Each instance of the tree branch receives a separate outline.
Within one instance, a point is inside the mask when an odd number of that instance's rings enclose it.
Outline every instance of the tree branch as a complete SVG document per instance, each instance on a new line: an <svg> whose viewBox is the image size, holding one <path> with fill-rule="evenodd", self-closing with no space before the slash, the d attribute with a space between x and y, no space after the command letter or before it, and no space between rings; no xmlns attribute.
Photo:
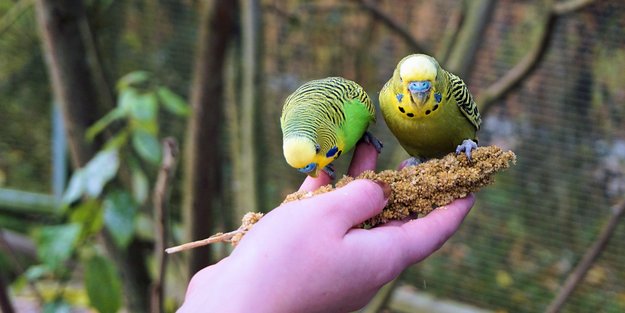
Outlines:
<svg viewBox="0 0 625 313"><path fill-rule="evenodd" d="M353 0L357 2L377 20L381 22L381 23L397 33L401 37L403 38L413 51L427 54L431 54L431 52L423 47L412 35L409 30L402 25L397 22L391 17L381 10L375 5L373 1L367 0Z"/></svg>
<svg viewBox="0 0 625 313"><path fill-rule="evenodd" d="M198 26L198 36L195 55L190 101L193 111L187 126L187 132L185 146L184 181L184 201L183 205L185 226L188 239L209 237L213 229L213 219L217 204L221 197L222 156L223 144L221 137L223 120L224 78L224 64L226 52L236 30L236 18L238 1L210 1L202 3ZM189 258L189 271L190 275L211 264L212 259L210 251L193 251Z"/></svg>
<svg viewBox="0 0 625 313"><path fill-rule="evenodd" d="M479 94L478 106L480 111L483 115L490 110L493 103L504 95L532 72L543 56L552 31L555 20L558 17L551 11L546 14L545 21L541 26L540 35L536 42L521 60L501 78L492 84Z"/></svg>
<svg viewBox="0 0 625 313"><path fill-rule="evenodd" d="M473 0L471 1L465 1L466 10L465 17L460 30L455 38L445 65L449 71L454 73L459 76L468 78L468 74L471 70L480 42L491 16L497 2L493 0Z"/></svg>
<svg viewBox="0 0 625 313"><path fill-rule="evenodd" d="M151 294L151 313L157 313L164 312L163 307L163 297L164 299L163 287L165 284L165 278L167 263L167 258L164 252L168 239L168 209L169 195L171 188L171 181L174 175L176 163L176 158L178 154L178 146L176 141L172 136L164 139L162 143L163 157L161 166L154 189L153 198L155 227L154 228L155 239L154 248L154 257L157 270L157 275L152 283Z"/></svg>
<svg viewBox="0 0 625 313"><path fill-rule="evenodd" d="M596 241L588 249L581 260L573 271L568 276L565 282L557 295L549 305L545 312L550 313L554 313L560 311L571 294L580 283L601 253L604 251L609 241L613 236L620 219L625 213L625 199L622 199L617 205L612 208L612 213Z"/></svg>
<svg viewBox="0 0 625 313"><path fill-rule="evenodd" d="M563 1L554 3L553 8L552 7L553 14L560 15L567 14L580 9L587 5L588 5L594 2L594 0L569 0L567 1Z"/></svg>

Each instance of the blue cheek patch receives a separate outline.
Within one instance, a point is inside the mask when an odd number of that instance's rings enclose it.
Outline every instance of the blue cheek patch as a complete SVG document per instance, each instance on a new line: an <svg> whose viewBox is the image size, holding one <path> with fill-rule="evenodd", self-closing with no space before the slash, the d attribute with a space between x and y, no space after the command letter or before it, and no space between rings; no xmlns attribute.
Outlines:
<svg viewBox="0 0 625 313"><path fill-rule="evenodd" d="M401 102L403 98L403 94L399 93L396 95L396 97L399 103L400 102Z"/></svg>
<svg viewBox="0 0 625 313"><path fill-rule="evenodd" d="M434 95L436 103L440 103L442 99L442 95L438 92L437 91Z"/></svg>
<svg viewBox="0 0 625 313"><path fill-rule="evenodd" d="M335 146L333 147L326 153L326 157L330 158L331 157L335 155L338 151L338 148L339 147Z"/></svg>

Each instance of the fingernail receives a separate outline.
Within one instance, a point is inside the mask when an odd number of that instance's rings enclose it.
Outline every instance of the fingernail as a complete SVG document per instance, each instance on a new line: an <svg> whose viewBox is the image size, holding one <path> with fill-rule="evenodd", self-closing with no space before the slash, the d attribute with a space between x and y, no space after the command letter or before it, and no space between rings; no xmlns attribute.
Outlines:
<svg viewBox="0 0 625 313"><path fill-rule="evenodd" d="M382 181L373 181L377 184L382 188L384 199L388 199L390 197L392 190L389 184L386 183Z"/></svg>

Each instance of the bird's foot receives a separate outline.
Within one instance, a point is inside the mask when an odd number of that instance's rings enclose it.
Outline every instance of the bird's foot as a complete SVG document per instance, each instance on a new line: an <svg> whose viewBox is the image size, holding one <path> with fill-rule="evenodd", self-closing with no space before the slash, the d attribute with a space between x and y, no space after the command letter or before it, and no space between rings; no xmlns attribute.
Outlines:
<svg viewBox="0 0 625 313"><path fill-rule="evenodd" d="M336 178L336 174L335 172L334 165L332 164L328 164L321 170L323 171L333 180L337 179Z"/></svg>
<svg viewBox="0 0 625 313"><path fill-rule="evenodd" d="M457 155L464 151L469 161L471 161L471 156L472 150L477 149L477 143L474 141L470 139L465 139L456 149L456 155Z"/></svg>
<svg viewBox="0 0 625 313"><path fill-rule="evenodd" d="M414 166L418 165L424 162L425 160L415 157L411 157L401 162L398 168L401 169L405 167Z"/></svg>
<svg viewBox="0 0 625 313"><path fill-rule="evenodd" d="M361 140L374 146L378 154L381 153L383 146L382 142L379 140L372 134L368 131L366 131L363 135L362 139Z"/></svg>

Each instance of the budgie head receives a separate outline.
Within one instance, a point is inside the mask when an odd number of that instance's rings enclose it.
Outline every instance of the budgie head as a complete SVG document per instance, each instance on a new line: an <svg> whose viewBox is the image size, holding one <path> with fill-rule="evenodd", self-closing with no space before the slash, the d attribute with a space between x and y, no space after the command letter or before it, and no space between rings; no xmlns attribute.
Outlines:
<svg viewBox="0 0 625 313"><path fill-rule="evenodd" d="M414 54L404 58L398 65L396 75L399 75L399 79L403 94L410 96L410 103L418 108L423 107L428 101L436 90L436 85L440 66L436 60L428 55L418 54Z"/></svg>
<svg viewBox="0 0 625 313"><path fill-rule="evenodd" d="M327 146L315 142L308 137L300 136L291 136L284 138L283 147L283 153L288 164L292 167L297 169L301 172L313 177L317 177L318 174L322 169L333 161L339 150L338 146L334 146L327 152L322 152L322 146Z"/></svg>

